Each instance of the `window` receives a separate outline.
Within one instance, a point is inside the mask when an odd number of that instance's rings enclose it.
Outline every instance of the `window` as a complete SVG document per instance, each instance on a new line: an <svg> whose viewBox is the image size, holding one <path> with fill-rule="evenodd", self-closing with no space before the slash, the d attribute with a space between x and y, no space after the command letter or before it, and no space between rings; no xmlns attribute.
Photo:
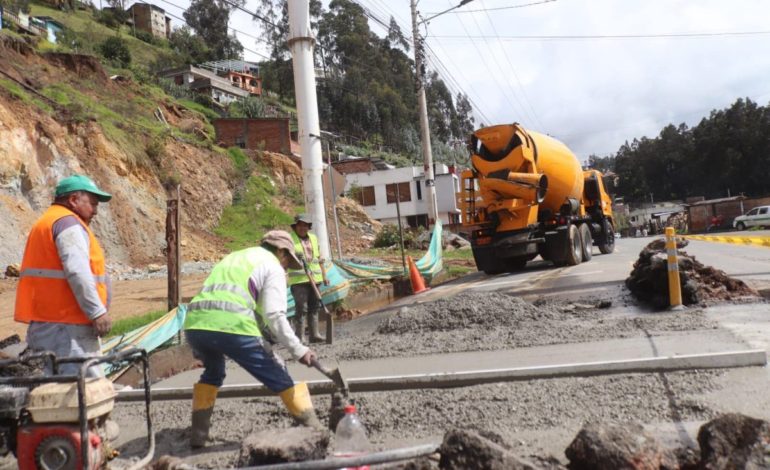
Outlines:
<svg viewBox="0 0 770 470"><path fill-rule="evenodd" d="M420 180L416 180L415 182L416 192L416 196L417 200L422 200L422 193Z"/></svg>
<svg viewBox="0 0 770 470"><path fill-rule="evenodd" d="M363 206L372 206L376 205L375 197L374 188L373 186L369 186L365 187L361 187L353 189L350 194L352 198L356 200Z"/></svg>
<svg viewBox="0 0 770 470"><path fill-rule="evenodd" d="M756 208L748 212L746 215L750 216L757 215L758 211L758 209Z"/></svg>
<svg viewBox="0 0 770 470"><path fill-rule="evenodd" d="M411 197L410 186L409 182L404 182L400 183L386 184L386 194L388 203L397 203L397 195L398 195L400 202L404 202L411 201Z"/></svg>
<svg viewBox="0 0 770 470"><path fill-rule="evenodd" d="M768 208L766 207L762 207L764 208L760 208L758 213L761 215L767 214L768 212Z"/></svg>

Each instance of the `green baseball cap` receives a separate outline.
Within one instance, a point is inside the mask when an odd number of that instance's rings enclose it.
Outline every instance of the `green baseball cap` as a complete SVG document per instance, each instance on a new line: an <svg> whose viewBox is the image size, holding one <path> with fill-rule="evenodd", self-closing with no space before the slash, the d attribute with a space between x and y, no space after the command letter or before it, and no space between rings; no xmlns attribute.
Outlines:
<svg viewBox="0 0 770 470"><path fill-rule="evenodd" d="M57 185L55 195L57 197L76 191L85 191L94 194L100 202L108 202L112 197L112 195L99 189L96 185L93 180L86 176L82 175L72 175L61 180Z"/></svg>

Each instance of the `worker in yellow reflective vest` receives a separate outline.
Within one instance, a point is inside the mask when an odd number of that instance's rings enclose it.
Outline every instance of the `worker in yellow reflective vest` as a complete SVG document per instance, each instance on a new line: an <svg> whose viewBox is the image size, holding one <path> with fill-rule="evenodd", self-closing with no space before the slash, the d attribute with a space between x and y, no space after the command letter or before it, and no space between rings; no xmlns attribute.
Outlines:
<svg viewBox="0 0 770 470"><path fill-rule="evenodd" d="M311 280L303 269L289 269L288 274L288 281L295 304L294 326L296 334L300 339L304 340L306 322L309 323L309 342L313 343L326 341L324 337L319 333L318 320L318 314L320 307L320 301L317 297L311 283L329 285L324 266L324 261L320 257L319 245L317 237L309 231L312 229L312 220L306 213L295 216L291 234L297 256L306 262L312 276Z"/></svg>
<svg viewBox="0 0 770 470"><path fill-rule="evenodd" d="M287 305L285 268L300 268L290 235L286 231L274 230L265 234L260 245L231 253L215 265L200 291L188 305L184 328L186 338L193 350L194 355L203 362L204 370L199 381L193 388L192 422L190 443L193 448L204 447L208 438L212 414L218 390L222 385L226 376L225 357L229 357L272 391L278 394L293 417L300 424L319 429L323 428L314 410L307 385L303 382L295 383L289 374L283 361L272 348L276 344L281 345L299 362L310 368L317 355L296 337L286 317Z"/></svg>

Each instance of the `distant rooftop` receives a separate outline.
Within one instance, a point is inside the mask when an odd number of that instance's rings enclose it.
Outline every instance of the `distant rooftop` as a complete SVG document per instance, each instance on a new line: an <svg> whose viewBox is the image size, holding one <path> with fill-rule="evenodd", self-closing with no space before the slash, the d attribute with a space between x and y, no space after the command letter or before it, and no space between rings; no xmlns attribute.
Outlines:
<svg viewBox="0 0 770 470"><path fill-rule="evenodd" d="M259 65L255 63L241 60L222 60L218 61L212 61L198 64L199 67L214 71L216 73L230 71L242 73L249 73L255 75L259 75Z"/></svg>

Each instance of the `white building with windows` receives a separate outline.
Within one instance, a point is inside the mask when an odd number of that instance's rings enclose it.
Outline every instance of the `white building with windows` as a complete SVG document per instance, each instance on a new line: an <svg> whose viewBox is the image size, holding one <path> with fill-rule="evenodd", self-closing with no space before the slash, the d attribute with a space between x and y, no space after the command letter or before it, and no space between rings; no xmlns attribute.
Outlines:
<svg viewBox="0 0 770 470"><path fill-rule="evenodd" d="M386 223L398 224L398 209L403 223L409 227L426 226L428 209L425 186L423 167L419 166L400 168L377 169L373 166L367 171L345 172L346 183L345 193L358 200L371 218ZM459 190L459 180L453 169L443 164L434 164L434 170L439 218L444 225L452 225L460 222L460 210L457 205L456 194ZM400 208L396 204L398 196L400 203Z"/></svg>

